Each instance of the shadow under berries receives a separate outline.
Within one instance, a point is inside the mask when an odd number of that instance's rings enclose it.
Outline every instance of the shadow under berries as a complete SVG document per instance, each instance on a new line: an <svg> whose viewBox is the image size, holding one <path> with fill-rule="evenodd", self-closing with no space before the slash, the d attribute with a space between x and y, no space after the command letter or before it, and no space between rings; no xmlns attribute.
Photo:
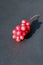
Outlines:
<svg viewBox="0 0 43 65"><path fill-rule="evenodd" d="M27 39L31 37L32 37L32 35L37 31L35 30L39 29L42 23L42 22L37 21L39 20L34 20L33 22L32 20L31 27L31 32L25 36L25 39Z"/></svg>

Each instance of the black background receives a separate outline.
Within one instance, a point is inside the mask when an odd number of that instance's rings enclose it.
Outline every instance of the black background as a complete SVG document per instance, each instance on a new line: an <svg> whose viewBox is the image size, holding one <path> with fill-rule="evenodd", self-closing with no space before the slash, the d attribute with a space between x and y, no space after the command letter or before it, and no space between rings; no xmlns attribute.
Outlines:
<svg viewBox="0 0 43 65"><path fill-rule="evenodd" d="M43 65L43 0L0 0L0 65ZM41 14L39 20L30 21L32 22L31 29L32 29L30 35L27 36L24 41L21 42L17 44L12 38L12 32L11 34L13 27L14 29L16 25L20 24L22 19L30 20L29 19L29 18L36 14L39 13Z"/></svg>

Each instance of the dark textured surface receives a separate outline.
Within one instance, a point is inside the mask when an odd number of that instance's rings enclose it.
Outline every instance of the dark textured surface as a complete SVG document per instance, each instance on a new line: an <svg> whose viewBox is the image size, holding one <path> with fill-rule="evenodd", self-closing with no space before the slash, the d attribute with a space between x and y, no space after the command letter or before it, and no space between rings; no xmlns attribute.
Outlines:
<svg viewBox="0 0 43 65"><path fill-rule="evenodd" d="M0 65L43 65L43 0L0 0ZM18 24L20 24L20 21L25 18L26 20L27 18L27 20L35 14L37 13L40 13L41 15L39 19L40 20L37 20L33 22L32 23L32 29L31 27L32 30L29 36L26 37L24 41L19 43L20 44L16 44L16 43L13 39L12 41L11 33L12 29Z"/></svg>

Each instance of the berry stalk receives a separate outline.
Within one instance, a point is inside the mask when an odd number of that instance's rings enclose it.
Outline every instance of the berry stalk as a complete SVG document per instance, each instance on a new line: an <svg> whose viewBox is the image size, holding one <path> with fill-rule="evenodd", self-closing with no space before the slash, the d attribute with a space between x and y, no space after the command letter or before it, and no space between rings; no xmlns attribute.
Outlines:
<svg viewBox="0 0 43 65"><path fill-rule="evenodd" d="M37 14L35 15L28 20L30 21L37 17L38 19L40 16L40 14Z"/></svg>

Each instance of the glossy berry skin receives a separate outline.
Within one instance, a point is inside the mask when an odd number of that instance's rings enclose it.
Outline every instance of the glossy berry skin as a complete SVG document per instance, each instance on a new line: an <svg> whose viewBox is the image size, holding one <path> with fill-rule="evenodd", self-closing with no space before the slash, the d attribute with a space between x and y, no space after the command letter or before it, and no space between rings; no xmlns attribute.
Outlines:
<svg viewBox="0 0 43 65"><path fill-rule="evenodd" d="M24 40L24 36L22 34L20 37L21 40Z"/></svg>
<svg viewBox="0 0 43 65"><path fill-rule="evenodd" d="M26 24L27 21L25 19L21 21L21 23Z"/></svg>
<svg viewBox="0 0 43 65"><path fill-rule="evenodd" d="M16 42L20 42L21 41L19 36L16 37Z"/></svg>
<svg viewBox="0 0 43 65"><path fill-rule="evenodd" d="M14 29L12 32L12 34L16 34L16 30Z"/></svg>
<svg viewBox="0 0 43 65"><path fill-rule="evenodd" d="M16 25L16 30L20 30L21 28L19 24L17 27Z"/></svg>
<svg viewBox="0 0 43 65"><path fill-rule="evenodd" d="M15 39L16 39L16 35L12 35L12 38Z"/></svg>
<svg viewBox="0 0 43 65"><path fill-rule="evenodd" d="M26 26L30 26L32 24L30 22L26 22Z"/></svg>
<svg viewBox="0 0 43 65"><path fill-rule="evenodd" d="M16 35L19 36L21 35L21 31L20 30L16 32Z"/></svg>
<svg viewBox="0 0 43 65"><path fill-rule="evenodd" d="M24 31L26 31L26 26L24 25L25 26L21 26L21 30Z"/></svg>

